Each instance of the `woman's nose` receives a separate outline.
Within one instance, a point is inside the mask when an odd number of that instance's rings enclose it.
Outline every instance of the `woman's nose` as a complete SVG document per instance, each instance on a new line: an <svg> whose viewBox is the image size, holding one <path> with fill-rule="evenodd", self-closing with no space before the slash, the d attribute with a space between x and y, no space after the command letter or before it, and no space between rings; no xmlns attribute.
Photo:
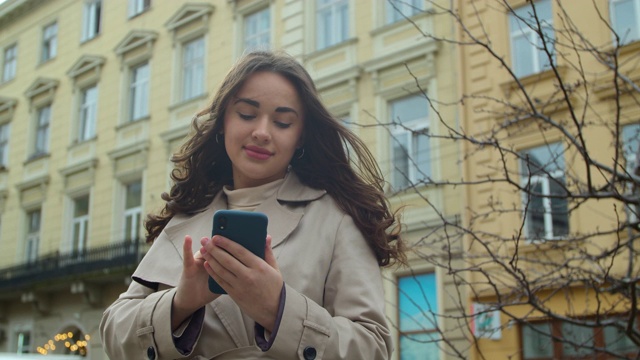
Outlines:
<svg viewBox="0 0 640 360"><path fill-rule="evenodd" d="M261 143L265 143L269 141L270 139L270 133L268 127L268 119L265 117L256 121L256 126L253 131L252 136L253 138Z"/></svg>

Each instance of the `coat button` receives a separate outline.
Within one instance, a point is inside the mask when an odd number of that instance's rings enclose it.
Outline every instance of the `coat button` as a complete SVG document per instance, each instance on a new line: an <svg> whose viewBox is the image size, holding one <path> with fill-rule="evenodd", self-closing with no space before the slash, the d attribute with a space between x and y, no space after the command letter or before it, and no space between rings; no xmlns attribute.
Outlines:
<svg viewBox="0 0 640 360"><path fill-rule="evenodd" d="M316 358L317 352L315 348L310 346L309 346L305 348L303 352L303 356L305 360L313 360Z"/></svg>
<svg viewBox="0 0 640 360"><path fill-rule="evenodd" d="M156 358L156 354L155 350L151 345L147 350L147 358L150 360L155 360Z"/></svg>

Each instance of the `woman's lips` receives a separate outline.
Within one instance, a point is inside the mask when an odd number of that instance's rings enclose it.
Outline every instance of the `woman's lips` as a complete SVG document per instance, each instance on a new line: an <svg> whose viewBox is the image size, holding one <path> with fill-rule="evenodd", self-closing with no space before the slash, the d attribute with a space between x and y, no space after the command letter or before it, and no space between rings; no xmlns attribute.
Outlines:
<svg viewBox="0 0 640 360"><path fill-rule="evenodd" d="M249 157L260 160L265 160L272 156L271 152L263 148L255 146L245 146L244 148L245 152Z"/></svg>

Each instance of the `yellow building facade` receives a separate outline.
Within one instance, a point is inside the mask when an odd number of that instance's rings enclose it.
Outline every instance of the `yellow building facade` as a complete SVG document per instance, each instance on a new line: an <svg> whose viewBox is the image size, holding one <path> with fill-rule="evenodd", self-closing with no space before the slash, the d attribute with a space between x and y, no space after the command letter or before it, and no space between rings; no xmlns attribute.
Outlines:
<svg viewBox="0 0 640 360"><path fill-rule="evenodd" d="M637 102L637 66L639 1L633 1L468 1L457 1L459 13L460 71L464 75L459 89L465 100L461 110L464 130L468 136L463 140L464 178L471 186L465 187L464 225L470 231L464 242L470 256L466 272L472 288L472 311L484 319L495 318L484 324L476 321L474 330L476 345L472 357L501 359L632 358L637 356L638 315L636 290L639 272L637 207L632 200L638 185L638 154L640 138L640 108Z"/></svg>
<svg viewBox="0 0 640 360"><path fill-rule="evenodd" d="M448 346L468 343L459 328L436 314L460 311L451 300L465 301L442 269L427 260L435 246L424 238L443 221L458 222L462 207L462 193L432 185L436 181L461 177L458 146L425 134L437 135L458 124L458 108L438 105L456 99L455 47L424 34L453 37L452 18L438 16L431 1L398 2L394 6L383 0L305 1L301 0L175 1L145 0L8 0L0 5L0 292L0 352L23 353L80 354L93 359L106 359L97 329L103 311L128 286L131 273L149 245L142 244L144 214L161 209L160 193L169 189L170 156L185 139L193 116L207 105L215 89L234 61L250 48L282 49L298 58L311 73L328 108L368 143L389 182L387 189L395 208L402 208L405 237L412 246L409 269L384 269L388 312L396 342L395 356L429 353L432 359L448 359ZM446 332L447 344L436 334Z"/></svg>

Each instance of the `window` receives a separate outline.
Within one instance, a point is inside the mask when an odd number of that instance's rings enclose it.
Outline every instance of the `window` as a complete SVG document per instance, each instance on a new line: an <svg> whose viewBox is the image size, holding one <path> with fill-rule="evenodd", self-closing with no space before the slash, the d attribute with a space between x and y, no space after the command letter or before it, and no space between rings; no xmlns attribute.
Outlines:
<svg viewBox="0 0 640 360"><path fill-rule="evenodd" d="M623 154L626 164L626 171L632 174L640 175L640 124L630 124L632 125L627 125L622 128L622 134ZM640 216L640 207L636 206L628 207L629 215L629 221L633 222L638 220ZM636 188L636 189L631 188L630 191L640 192L640 189Z"/></svg>
<svg viewBox="0 0 640 360"><path fill-rule="evenodd" d="M89 215L89 195L85 195L73 200L72 236L71 253L75 256L84 252L86 248L88 231Z"/></svg>
<svg viewBox="0 0 640 360"><path fill-rule="evenodd" d="M131 69L130 90L129 94L130 110L130 121L134 121L148 116L149 85L149 63L144 63Z"/></svg>
<svg viewBox="0 0 640 360"><path fill-rule="evenodd" d="M0 126L0 168L6 168L8 165L8 152L10 124L6 123L1 125Z"/></svg>
<svg viewBox="0 0 640 360"><path fill-rule="evenodd" d="M101 14L102 0L85 0L83 12L83 22L82 35L81 40L86 41L92 39L97 36L100 32L101 22Z"/></svg>
<svg viewBox="0 0 640 360"><path fill-rule="evenodd" d="M426 134L428 130L428 111L427 102L422 95L413 95L390 102L390 114L391 120L395 125L391 129L391 158L393 167L392 174L392 184L395 189L399 190L411 185L429 178L431 174L430 142Z"/></svg>
<svg viewBox="0 0 640 360"><path fill-rule="evenodd" d="M264 50L270 48L270 34L271 30L270 19L270 11L269 7L245 16L244 23L244 47L246 51L260 49Z"/></svg>
<svg viewBox="0 0 640 360"><path fill-rule="evenodd" d="M385 2L385 18L387 24L393 23L418 14L424 10L424 0L390 0Z"/></svg>
<svg viewBox="0 0 640 360"><path fill-rule="evenodd" d="M80 142L92 139L96 134L97 110L97 86L93 86L83 90L81 93L81 100L79 112L78 141Z"/></svg>
<svg viewBox="0 0 640 360"><path fill-rule="evenodd" d="M640 0L611 0L610 7L612 28L620 39L621 44L626 44L635 41L640 40Z"/></svg>
<svg viewBox="0 0 640 360"><path fill-rule="evenodd" d="M17 65L17 45L15 44L10 46L9 46L4 49L3 69L2 78L2 82L6 82L11 80L16 77Z"/></svg>
<svg viewBox="0 0 640 360"><path fill-rule="evenodd" d="M41 222L41 209L35 209L27 212L27 232L26 230L27 237L25 245L25 260L28 262L34 262L37 260L39 251L39 245Z"/></svg>
<svg viewBox="0 0 640 360"><path fill-rule="evenodd" d="M36 121L33 157L36 157L48 153L49 149L49 131L51 115L51 105L47 105L39 109L38 112Z"/></svg>
<svg viewBox="0 0 640 360"><path fill-rule="evenodd" d="M436 279L434 273L405 276L398 279L398 306L399 316L399 343L400 359L439 359L438 337L436 316L438 312Z"/></svg>
<svg viewBox="0 0 640 360"><path fill-rule="evenodd" d="M151 2L151 0L129 0L128 12L129 18L136 16L146 11L150 8Z"/></svg>
<svg viewBox="0 0 640 360"><path fill-rule="evenodd" d="M47 61L55 57L57 53L57 31L58 33L57 23L54 23L47 26L43 29L43 34L42 49L41 62Z"/></svg>
<svg viewBox="0 0 640 360"><path fill-rule="evenodd" d="M348 7L348 0L318 0L316 12L317 38L316 48L319 50L326 48L344 41L348 38L349 34Z"/></svg>
<svg viewBox="0 0 640 360"><path fill-rule="evenodd" d="M522 77L540 72L551 67L551 61L544 49L545 45L551 53L555 63L554 46L554 30L552 26L552 12L550 0L540 0L529 5L518 8L509 14L509 21L511 45L511 49L512 69L516 76ZM534 10L537 17L541 25L544 38L541 38L536 31L538 28L534 15Z"/></svg>
<svg viewBox="0 0 640 360"><path fill-rule="evenodd" d="M521 159L521 179L522 185L526 190L523 195L523 207L525 211L525 227L527 237L531 239L557 239L567 235L569 230L568 215L568 204L566 196L564 173L565 167L561 143L553 143L524 151L520 153Z"/></svg>
<svg viewBox="0 0 640 360"><path fill-rule="evenodd" d="M521 325L521 336L523 359L540 360L563 359L569 358L574 359L615 359L632 355L636 355L637 347L624 331L628 323L628 318L622 316L619 323L614 322L610 325L602 327L590 324L588 319L577 320L585 325L559 321L534 322ZM554 346L558 342L552 338L561 339L561 346ZM607 354L603 351L611 352L619 356ZM638 323L635 319L636 329Z"/></svg>
<svg viewBox="0 0 640 360"><path fill-rule="evenodd" d="M125 198L124 221L124 231L125 241L134 241L139 238L139 231L141 223L141 215L142 209L141 205L142 197L142 184L140 180L125 185Z"/></svg>
<svg viewBox="0 0 640 360"><path fill-rule="evenodd" d="M182 100L188 100L203 94L204 90L204 64L205 60L204 47L204 37L200 37L184 44L183 48L182 65Z"/></svg>
<svg viewBox="0 0 640 360"><path fill-rule="evenodd" d="M26 331L22 331L17 333L17 353L20 354L26 354L32 352L30 351L31 345L31 339L30 332Z"/></svg>

